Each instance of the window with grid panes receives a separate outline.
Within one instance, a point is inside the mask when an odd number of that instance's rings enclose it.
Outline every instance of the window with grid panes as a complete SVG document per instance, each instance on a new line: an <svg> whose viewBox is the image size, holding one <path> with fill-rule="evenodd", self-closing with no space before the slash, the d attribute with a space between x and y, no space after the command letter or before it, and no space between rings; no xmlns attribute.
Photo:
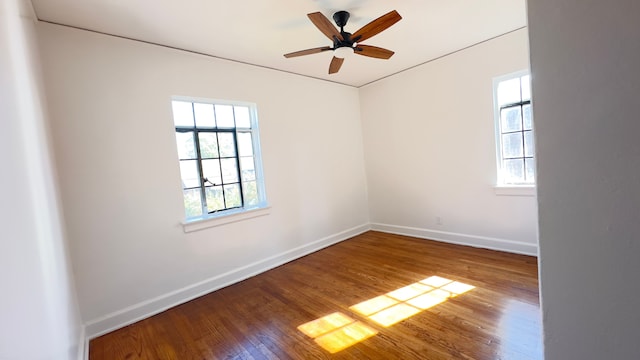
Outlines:
<svg viewBox="0 0 640 360"><path fill-rule="evenodd" d="M202 100L174 99L172 105L184 199L185 215L187 220L202 219L259 207L265 204L264 188L260 160L256 113L255 105L240 103Z"/></svg>
<svg viewBox="0 0 640 360"><path fill-rule="evenodd" d="M496 128L498 171L498 185L535 185L535 170L533 116L531 105L531 85L529 72L522 72L497 79L494 83L494 95L496 107Z"/></svg>

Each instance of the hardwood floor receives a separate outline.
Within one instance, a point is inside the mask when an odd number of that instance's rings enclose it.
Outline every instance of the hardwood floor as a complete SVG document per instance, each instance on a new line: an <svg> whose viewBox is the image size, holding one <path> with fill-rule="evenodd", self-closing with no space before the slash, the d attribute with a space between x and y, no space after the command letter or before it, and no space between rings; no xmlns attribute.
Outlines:
<svg viewBox="0 0 640 360"><path fill-rule="evenodd" d="M244 281L212 293L90 341L90 360L113 359L518 359L542 359L541 333L536 258L448 244L377 232L368 232Z"/></svg>

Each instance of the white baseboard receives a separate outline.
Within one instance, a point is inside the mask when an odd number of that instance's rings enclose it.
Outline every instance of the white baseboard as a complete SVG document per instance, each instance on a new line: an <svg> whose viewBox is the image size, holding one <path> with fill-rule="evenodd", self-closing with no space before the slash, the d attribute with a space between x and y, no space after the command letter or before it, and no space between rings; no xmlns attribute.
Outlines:
<svg viewBox="0 0 640 360"><path fill-rule="evenodd" d="M78 342L77 360L88 360L89 356L89 352L88 350L89 348L88 343L89 345L89 340L87 336L86 335L86 329L85 325L81 326Z"/></svg>
<svg viewBox="0 0 640 360"><path fill-rule="evenodd" d="M90 321L85 324L85 333L88 340L154 315L173 307L224 287L228 286L274 268L291 261L370 230L370 225L367 223L326 237L305 245L287 251L219 275L200 282L134 305ZM85 350L88 354L88 345Z"/></svg>
<svg viewBox="0 0 640 360"><path fill-rule="evenodd" d="M371 230L426 239L435 240L443 242L495 250L526 255L537 256L538 252L538 245L510 240L488 237L465 234L418 228L376 223L371 223Z"/></svg>
<svg viewBox="0 0 640 360"><path fill-rule="evenodd" d="M284 252L177 290L137 304L87 322L82 330L82 340L79 344L78 359L88 360L89 346L89 340L156 314L211 292L238 282L274 268L291 261L368 231L372 230L456 244L528 255L537 256L538 250L537 245L503 239L417 228L377 223L371 223L358 226L326 237L305 245Z"/></svg>

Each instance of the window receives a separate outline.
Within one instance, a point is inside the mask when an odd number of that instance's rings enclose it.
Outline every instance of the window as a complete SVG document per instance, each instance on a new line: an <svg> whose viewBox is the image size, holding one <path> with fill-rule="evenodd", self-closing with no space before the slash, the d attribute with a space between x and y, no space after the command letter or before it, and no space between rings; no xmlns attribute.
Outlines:
<svg viewBox="0 0 640 360"><path fill-rule="evenodd" d="M186 221L210 218L265 206L265 195L261 168L257 122L255 105L243 103L185 99L172 99L172 105L184 201Z"/></svg>
<svg viewBox="0 0 640 360"><path fill-rule="evenodd" d="M502 77L494 80L494 97L496 121L496 134L498 169L498 186L523 185L535 186L535 171L533 118L531 104L531 94L530 75L526 71Z"/></svg>

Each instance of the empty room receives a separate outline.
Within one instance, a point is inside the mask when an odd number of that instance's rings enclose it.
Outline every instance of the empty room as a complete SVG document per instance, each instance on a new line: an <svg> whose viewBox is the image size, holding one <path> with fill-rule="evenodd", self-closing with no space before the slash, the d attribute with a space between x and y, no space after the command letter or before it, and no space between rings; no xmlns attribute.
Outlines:
<svg viewBox="0 0 640 360"><path fill-rule="evenodd" d="M0 0L0 147L2 155L0 271L0 359L519 359L634 359L639 357L640 233L640 124L635 100L640 92L640 6L634 1L523 0L386 2L381 0L227 1Z"/></svg>

